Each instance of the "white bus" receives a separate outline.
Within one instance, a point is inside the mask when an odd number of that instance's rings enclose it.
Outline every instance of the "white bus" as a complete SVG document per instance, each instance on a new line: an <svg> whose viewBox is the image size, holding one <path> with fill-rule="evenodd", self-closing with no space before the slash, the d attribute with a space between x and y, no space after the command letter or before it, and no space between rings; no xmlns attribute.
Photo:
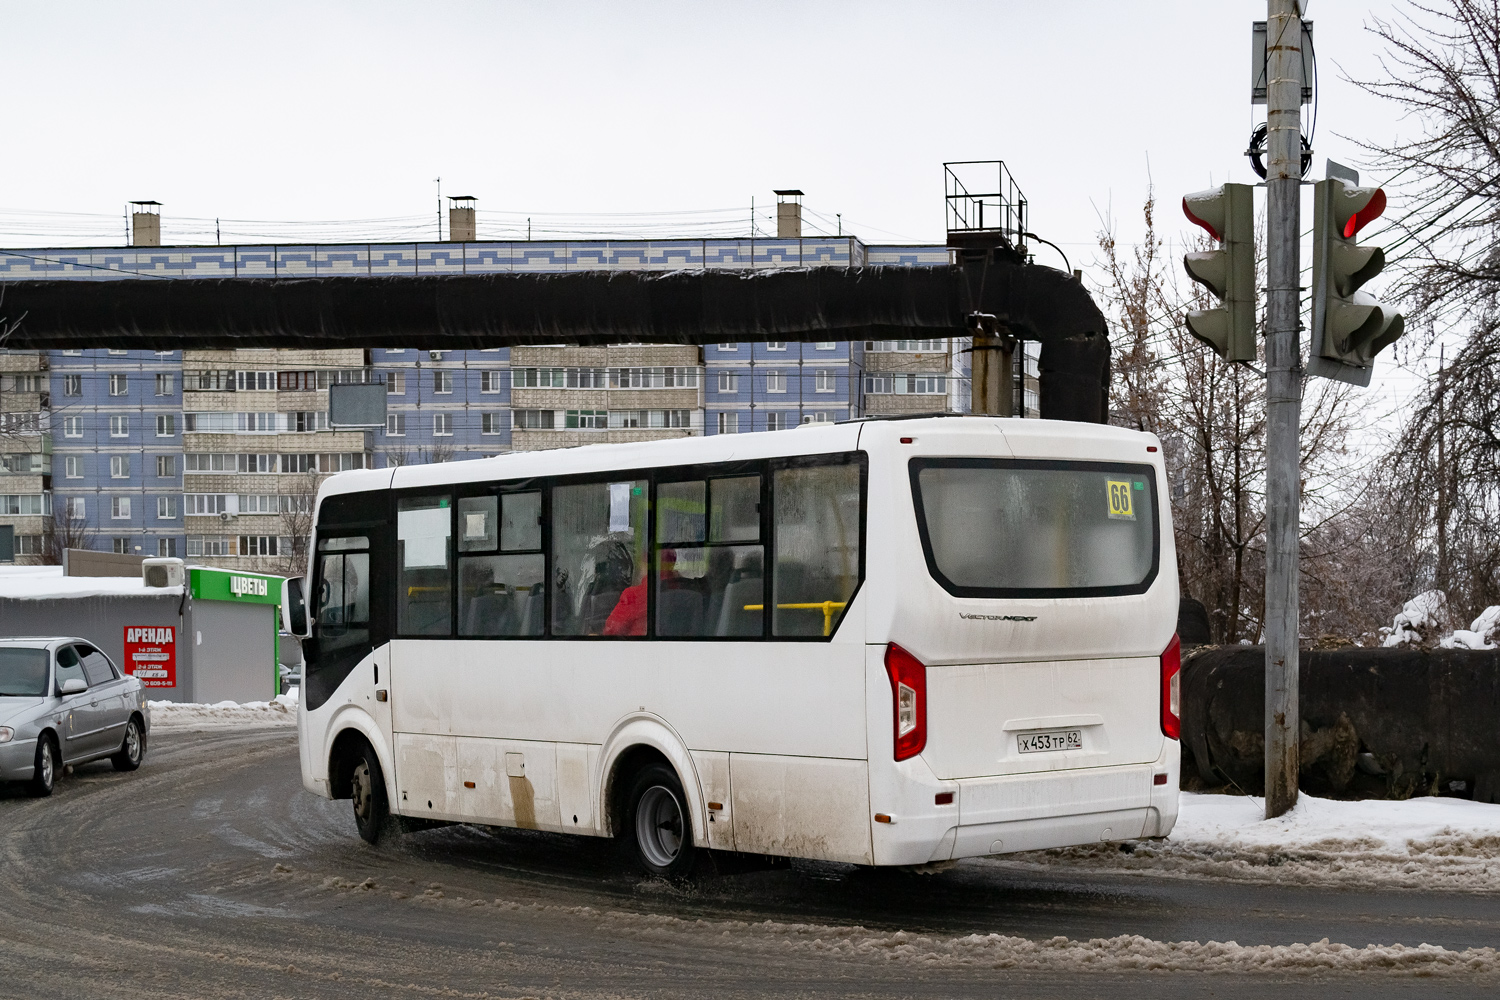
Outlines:
<svg viewBox="0 0 1500 1000"><path fill-rule="evenodd" d="M352 799L358 831L373 844L390 816L624 838L648 873L682 874L702 849L896 866L1168 834L1178 813L1177 575L1160 448L1154 436L1101 425L977 416L859 421L769 433L592 446L453 463L336 474L320 490L304 614L300 579L288 584L287 621L308 640L298 721L303 784L318 795Z"/></svg>

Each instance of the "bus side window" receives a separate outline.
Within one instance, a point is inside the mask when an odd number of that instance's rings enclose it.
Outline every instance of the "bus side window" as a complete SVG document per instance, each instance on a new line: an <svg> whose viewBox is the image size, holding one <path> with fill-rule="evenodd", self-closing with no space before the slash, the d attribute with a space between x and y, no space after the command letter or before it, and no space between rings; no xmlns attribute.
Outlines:
<svg viewBox="0 0 1500 1000"><path fill-rule="evenodd" d="M637 636L646 634L645 545L649 498L645 480L619 482L602 482L554 487L551 494L552 578L550 582L554 636L579 636L594 635Z"/></svg>
<svg viewBox="0 0 1500 1000"><path fill-rule="evenodd" d="M545 635L545 558L541 550L541 494L537 492L504 494L499 499L498 541L501 555L459 558L459 634L463 636L494 636L539 637ZM477 498L485 503L460 500L461 519L473 513L465 507L481 508L492 520L496 509L496 498ZM487 548L494 549L493 531Z"/></svg>
<svg viewBox="0 0 1500 1000"><path fill-rule="evenodd" d="M760 637L763 633L764 559L760 536L761 476L743 476L731 478L660 484L657 491L656 634L663 637L696 637L719 636Z"/></svg>
<svg viewBox="0 0 1500 1000"><path fill-rule="evenodd" d="M859 583L861 566L861 465L852 462L777 469L773 477L773 506L775 550L773 577L773 636L830 636Z"/></svg>
<svg viewBox="0 0 1500 1000"><path fill-rule="evenodd" d="M397 635L447 636L451 634L451 612L452 508L449 496L400 499L398 503L397 520Z"/></svg>

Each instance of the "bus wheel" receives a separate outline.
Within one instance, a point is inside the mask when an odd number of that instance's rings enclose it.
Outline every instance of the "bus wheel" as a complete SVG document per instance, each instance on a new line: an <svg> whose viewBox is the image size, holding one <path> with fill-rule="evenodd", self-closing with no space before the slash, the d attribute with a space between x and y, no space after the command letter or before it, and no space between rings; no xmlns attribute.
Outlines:
<svg viewBox="0 0 1500 1000"><path fill-rule="evenodd" d="M367 743L352 773L351 779L351 796L355 821L360 837L372 845L377 842L388 818L388 806L384 778L375 751Z"/></svg>
<svg viewBox="0 0 1500 1000"><path fill-rule="evenodd" d="M680 782L671 768L653 764L637 774L632 784L624 826L625 839L633 846L636 860L648 874L669 877L684 877L690 872L694 861L693 831L689 812Z"/></svg>

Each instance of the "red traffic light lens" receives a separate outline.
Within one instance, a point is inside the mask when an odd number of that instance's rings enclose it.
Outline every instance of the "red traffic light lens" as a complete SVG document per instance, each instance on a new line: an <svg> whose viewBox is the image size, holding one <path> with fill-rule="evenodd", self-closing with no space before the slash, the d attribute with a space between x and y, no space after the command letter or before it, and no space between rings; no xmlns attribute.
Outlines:
<svg viewBox="0 0 1500 1000"><path fill-rule="evenodd" d="M1348 219L1344 227L1343 235L1345 239L1351 239L1367 224L1380 216L1386 208L1387 200L1383 188L1376 188L1371 196L1364 206Z"/></svg>
<svg viewBox="0 0 1500 1000"><path fill-rule="evenodd" d="M1185 196L1182 203L1183 212L1188 219L1195 224L1205 229L1215 240L1222 241L1222 236L1210 223L1200 218L1193 213L1190 208L1188 198Z"/></svg>

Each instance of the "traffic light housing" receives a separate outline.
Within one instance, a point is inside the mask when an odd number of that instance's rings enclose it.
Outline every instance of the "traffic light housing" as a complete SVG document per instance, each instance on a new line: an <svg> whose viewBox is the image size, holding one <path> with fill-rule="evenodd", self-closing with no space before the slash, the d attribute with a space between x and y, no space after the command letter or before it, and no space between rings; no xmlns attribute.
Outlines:
<svg viewBox="0 0 1500 1000"><path fill-rule="evenodd" d="M1183 210L1188 219L1208 231L1221 244L1218 250L1186 253L1183 264L1190 278L1206 286L1223 304L1217 308L1189 311L1184 319L1189 332L1228 361L1254 361L1257 356L1255 312L1255 242L1252 186L1243 184L1224 184L1217 188L1187 195L1183 200Z"/></svg>
<svg viewBox="0 0 1500 1000"><path fill-rule="evenodd" d="M1382 188L1352 186L1337 177L1317 182L1314 187L1312 323L1308 373L1368 387L1375 355L1394 342L1404 333L1404 319L1398 312L1358 289L1382 271L1385 262L1382 248L1360 246L1355 242L1360 229L1383 213L1387 200Z"/></svg>

